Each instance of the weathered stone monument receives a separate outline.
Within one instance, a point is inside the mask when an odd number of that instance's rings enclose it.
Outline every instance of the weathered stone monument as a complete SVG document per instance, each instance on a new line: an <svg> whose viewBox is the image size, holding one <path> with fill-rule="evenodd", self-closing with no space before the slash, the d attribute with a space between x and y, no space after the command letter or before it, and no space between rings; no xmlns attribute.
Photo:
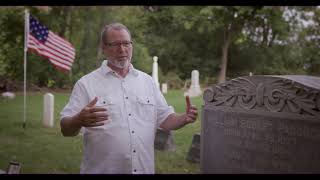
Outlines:
<svg viewBox="0 0 320 180"><path fill-rule="evenodd" d="M185 91L185 95L189 95L189 97L196 97L202 94L199 83L199 71L197 70L193 70L191 74L191 83L190 87L186 93Z"/></svg>
<svg viewBox="0 0 320 180"><path fill-rule="evenodd" d="M154 56L153 59L154 62L153 63L152 76L158 88L160 88L158 77L158 65L157 60L158 62L158 57L156 56Z"/></svg>
<svg viewBox="0 0 320 180"><path fill-rule="evenodd" d="M22 166L21 163L14 161L10 161L9 164L7 171L7 174L20 174L21 166Z"/></svg>
<svg viewBox="0 0 320 180"><path fill-rule="evenodd" d="M188 153L187 158L188 161L194 163L199 163L200 161L200 133L196 133L193 137L191 146Z"/></svg>
<svg viewBox="0 0 320 180"><path fill-rule="evenodd" d="M174 151L175 149L175 145L173 137L173 132L171 131L167 131L160 128L158 128L156 132L156 135L154 143L154 148L158 150L165 151Z"/></svg>
<svg viewBox="0 0 320 180"><path fill-rule="evenodd" d="M53 127L54 125L54 98L53 94L49 93L47 93L44 95L44 99L43 114L43 126L46 127Z"/></svg>
<svg viewBox="0 0 320 180"><path fill-rule="evenodd" d="M254 76L240 77L211 87L205 90L203 98L205 102L202 112L201 147L201 173L320 173L320 78L309 76L258 76Z"/></svg>

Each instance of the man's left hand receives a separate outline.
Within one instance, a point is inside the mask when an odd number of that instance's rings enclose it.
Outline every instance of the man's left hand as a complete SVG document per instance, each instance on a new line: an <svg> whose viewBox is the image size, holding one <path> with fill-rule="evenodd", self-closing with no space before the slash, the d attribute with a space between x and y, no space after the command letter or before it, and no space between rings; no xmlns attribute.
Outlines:
<svg viewBox="0 0 320 180"><path fill-rule="evenodd" d="M195 106L191 105L189 96L186 96L186 123L192 123L197 119L198 111L197 113L197 108Z"/></svg>

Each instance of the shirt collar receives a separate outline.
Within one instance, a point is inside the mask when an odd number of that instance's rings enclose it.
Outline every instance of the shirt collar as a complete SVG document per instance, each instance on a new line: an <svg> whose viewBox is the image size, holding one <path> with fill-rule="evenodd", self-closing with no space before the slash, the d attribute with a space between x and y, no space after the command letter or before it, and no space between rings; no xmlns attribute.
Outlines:
<svg viewBox="0 0 320 180"><path fill-rule="evenodd" d="M104 60L101 65L101 70L104 75L107 75L109 73L113 73L114 71L108 66L107 65L108 60ZM138 71L134 68L132 64L130 62L129 69L129 73L127 74L131 74L135 76L138 76Z"/></svg>

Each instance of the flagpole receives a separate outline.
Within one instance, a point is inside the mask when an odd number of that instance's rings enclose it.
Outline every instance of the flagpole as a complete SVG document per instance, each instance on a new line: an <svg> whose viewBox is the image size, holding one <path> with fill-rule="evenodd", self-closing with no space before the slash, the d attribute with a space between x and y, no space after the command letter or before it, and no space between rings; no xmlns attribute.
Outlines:
<svg viewBox="0 0 320 180"><path fill-rule="evenodd" d="M27 45L29 30L29 13L27 9L25 11L25 29L24 33L25 31L24 38L24 105L23 122L23 127L25 130L26 124L26 76L27 64L26 59L27 61Z"/></svg>

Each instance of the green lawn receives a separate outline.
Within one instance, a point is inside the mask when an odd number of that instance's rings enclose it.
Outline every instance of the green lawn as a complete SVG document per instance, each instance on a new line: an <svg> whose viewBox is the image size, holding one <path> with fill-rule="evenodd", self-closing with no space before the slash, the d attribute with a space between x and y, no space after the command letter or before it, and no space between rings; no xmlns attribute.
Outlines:
<svg viewBox="0 0 320 180"><path fill-rule="evenodd" d="M52 128L46 128L42 127L43 93L28 93L27 102L27 124L26 129L22 129L23 115L23 95L18 95L14 100L6 100L0 98L0 169L6 169L10 160L15 160L22 163L21 173L79 173L79 171L82 155L82 136L72 137L63 137L60 132L59 119L59 114L69 98L69 94L57 93L53 93L55 97L55 126ZM156 173L199 173L199 164L186 162L187 154L194 134L200 132L200 116L202 101L201 97L196 98L191 98L192 103L198 107L199 113L198 120L194 123L174 132L174 138L176 145L176 151L172 152L162 151L156 151ZM173 106L176 112L183 112L185 107L185 100L182 91L169 91L169 93L165 96L169 104Z"/></svg>

